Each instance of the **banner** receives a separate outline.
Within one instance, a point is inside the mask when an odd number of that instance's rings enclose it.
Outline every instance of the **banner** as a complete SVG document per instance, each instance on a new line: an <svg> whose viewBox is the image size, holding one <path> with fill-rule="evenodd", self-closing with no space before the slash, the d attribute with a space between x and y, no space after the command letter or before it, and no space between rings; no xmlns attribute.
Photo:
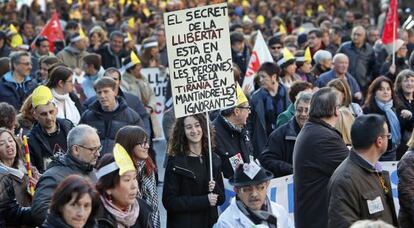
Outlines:
<svg viewBox="0 0 414 228"><path fill-rule="evenodd" d="M49 49L52 53L53 52L55 48L55 46L54 42L59 41L64 41L64 36L62 28L61 29L59 18L57 12L54 12L51 18L47 24L46 24L38 35L34 40L31 45L32 49L36 48L35 47L35 43L38 37L40 36L44 36L48 38L49 44Z"/></svg>
<svg viewBox="0 0 414 228"><path fill-rule="evenodd" d="M166 13L164 13L164 18L167 46L169 61L172 95L175 114L177 118L185 116L229 107L233 107L236 103L236 88L232 68L231 48L229 36L229 27L228 8L226 3L218 4L183 10Z"/></svg>
<svg viewBox="0 0 414 228"><path fill-rule="evenodd" d="M157 118L159 122L159 126L162 126L162 121L164 110L166 93L167 89L168 77L169 77L168 73L168 69L161 70L158 68L142 68L141 70L141 74L145 77L146 77L153 90L156 97L157 102L156 103L156 109L154 110L157 116ZM162 136L161 138L163 138L163 134L162 130L160 133Z"/></svg>
<svg viewBox="0 0 414 228"><path fill-rule="evenodd" d="M294 220L294 202L293 179L293 175L283 176L285 177L276 178L271 180L268 189L268 195L270 200L279 204L283 206L288 212L293 222ZM390 177L391 185L395 207L397 216L399 211L399 204L397 187L398 185L397 166L397 162L381 162L382 168L390 173ZM223 211L229 206L231 198L232 198L236 195L233 190L233 186L229 185L228 179L224 179L224 183L225 191L226 198L224 204L220 207L220 211Z"/></svg>
<svg viewBox="0 0 414 228"><path fill-rule="evenodd" d="M391 43L395 40L393 39L398 39L398 34L397 32L399 24L398 15L398 5L397 0L390 0L390 4L386 18L384 25L384 27L382 33L382 41L385 45Z"/></svg>

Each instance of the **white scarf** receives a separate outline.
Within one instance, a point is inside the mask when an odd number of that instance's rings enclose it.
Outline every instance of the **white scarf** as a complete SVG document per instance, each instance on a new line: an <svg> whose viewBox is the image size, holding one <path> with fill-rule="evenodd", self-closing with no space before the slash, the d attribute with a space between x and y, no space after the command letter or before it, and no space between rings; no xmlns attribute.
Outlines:
<svg viewBox="0 0 414 228"><path fill-rule="evenodd" d="M53 95L55 99L53 100L55 101L57 106L60 107L64 107L64 109L60 108L58 108L58 112L57 117L60 118L65 118L69 120L75 125L79 124L80 118L80 114L74 103L71 99L68 93L64 95L61 95L56 92L55 89L51 89Z"/></svg>

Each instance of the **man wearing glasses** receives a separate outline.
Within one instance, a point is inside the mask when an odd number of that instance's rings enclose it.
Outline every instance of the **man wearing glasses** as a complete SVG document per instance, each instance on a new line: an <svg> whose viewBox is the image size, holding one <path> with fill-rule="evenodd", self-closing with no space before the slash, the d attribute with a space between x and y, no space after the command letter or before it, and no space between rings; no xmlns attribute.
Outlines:
<svg viewBox="0 0 414 228"><path fill-rule="evenodd" d="M216 225L217 228L238 227L243 227L247 228L254 227L269 227L273 228L280 227L289 228L294 227L285 208L280 205L270 201L267 194L270 181L273 177L272 173L261 167L253 161L252 162L239 165L236 170L234 176L230 178L229 183L234 186L234 190L237 194L236 197L232 198L230 205L220 216Z"/></svg>
<svg viewBox="0 0 414 228"><path fill-rule="evenodd" d="M32 68L32 64L30 54L25 51L18 51L10 54L10 60L11 70L2 76L2 78L0 81L0 102L6 102L13 106L16 110L20 110L22 104L26 98L32 91L36 87L36 83L32 80L30 76L30 72Z"/></svg>
<svg viewBox="0 0 414 228"><path fill-rule="evenodd" d="M389 172L383 171L378 161L382 154L387 150L389 138L391 137L387 125L383 116L372 114L357 117L351 128L351 136L353 149L348 156L335 171L330 180L328 187L329 206L328 213L328 227L336 227L334 228L348 227L358 220L371 219L380 220L398 227L397 217L395 211L390 183Z"/></svg>
<svg viewBox="0 0 414 228"><path fill-rule="evenodd" d="M94 174L93 169L100 155L100 152L102 148L98 134L96 129L86 125L80 124L72 129L69 133L67 139L67 153L59 156L54 159L46 171L39 180L36 186L34 198L32 205L32 215L37 223L33 225L40 226L46 218L47 213L53 193L58 184L68 176L74 174L85 176L95 182L96 178Z"/></svg>
<svg viewBox="0 0 414 228"><path fill-rule="evenodd" d="M237 102L236 106L228 109L222 110L213 123L216 131L216 152L220 157L222 161L222 169L225 178L229 178L234 175L234 171L238 164L245 162L248 162L253 155L253 147L245 127L250 111L249 103L240 86L237 86Z"/></svg>
<svg viewBox="0 0 414 228"><path fill-rule="evenodd" d="M37 122L34 125L28 136L28 141L30 152L32 165L36 167L41 174L45 171L53 156L59 153L65 153L67 149L67 136L69 132L74 126L70 120L66 119L57 118L58 110L52 99L54 99L51 91L48 87L41 85L34 90L32 94L33 115Z"/></svg>

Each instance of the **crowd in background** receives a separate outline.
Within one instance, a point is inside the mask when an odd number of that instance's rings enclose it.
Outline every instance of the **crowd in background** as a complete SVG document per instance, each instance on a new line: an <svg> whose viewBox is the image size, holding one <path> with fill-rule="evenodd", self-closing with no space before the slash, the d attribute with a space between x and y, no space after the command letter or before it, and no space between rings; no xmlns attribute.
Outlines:
<svg viewBox="0 0 414 228"><path fill-rule="evenodd" d="M237 87L237 103L235 107L211 112L208 120L201 113L176 119L171 101L171 90L168 85L163 122L158 122L155 114L156 96L147 79L140 71L145 68L169 69L163 13L222 2L218 1L101 0L31 1L30 5L12 0L0 2L0 157L0 227L38 226L47 227L158 227L165 223L168 227L223 227L265 224L270 227L293 227L285 208L268 200L266 194L270 178L294 174L294 227L349 227L355 221L366 219L381 219L394 226L412 227L414 189L410 185L413 179L414 75L414 22L411 17L414 7L411 1L398 1L397 38L390 44L383 44L381 37L391 3L383 0L346 0L260 1L228 0L229 29L234 77ZM274 61L262 63L255 74L254 85L247 86L243 84L259 30ZM378 161L398 161L400 211L397 219L391 194L388 173L379 168ZM50 38L39 34L50 18L57 13L64 36L62 40L52 42ZM218 208L225 200L223 178L229 178L237 195L226 212L218 213ZM157 137L162 124L169 151L155 151L153 139ZM159 180L155 156L166 152L165 180ZM213 180L210 179L207 124L210 124L213 150L211 162ZM167 221L161 221L159 208L162 204L167 211ZM162 203L158 199L157 186L163 184ZM246 165L258 171L250 176L245 169ZM24 149L31 152L25 156Z"/></svg>

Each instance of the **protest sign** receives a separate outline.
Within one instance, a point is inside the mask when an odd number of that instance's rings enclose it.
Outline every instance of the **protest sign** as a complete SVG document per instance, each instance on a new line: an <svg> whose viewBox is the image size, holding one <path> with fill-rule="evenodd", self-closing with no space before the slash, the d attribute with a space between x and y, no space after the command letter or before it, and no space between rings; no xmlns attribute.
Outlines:
<svg viewBox="0 0 414 228"><path fill-rule="evenodd" d="M268 188L268 196L270 200L277 203L281 205L286 209L290 216L293 222L294 220L294 200L293 179L293 175L289 175L279 178L275 178L271 180ZM396 211L398 215L399 207L398 192L397 188L398 184L397 167L397 162L380 162L383 169L389 172L392 191L393 198ZM224 211L230 204L231 198L235 196L232 186L228 183L228 179L224 179L225 193L226 198L224 204L220 207L220 211Z"/></svg>
<svg viewBox="0 0 414 228"><path fill-rule="evenodd" d="M229 29L228 9L226 3L219 4L165 13L164 17L169 64L174 110L177 118L189 115L235 106L236 102L236 88L234 81L232 67L231 49L229 35Z"/></svg>
<svg viewBox="0 0 414 228"><path fill-rule="evenodd" d="M166 93L168 80L168 71L164 69L165 70L161 70L158 68L142 68L141 70L141 74L145 77L147 78L148 82L153 90L156 97L156 107L154 111L157 116L157 119L159 123L159 127L160 125L161 127L164 110ZM161 137L162 138L163 138L163 134L162 129L159 133Z"/></svg>

